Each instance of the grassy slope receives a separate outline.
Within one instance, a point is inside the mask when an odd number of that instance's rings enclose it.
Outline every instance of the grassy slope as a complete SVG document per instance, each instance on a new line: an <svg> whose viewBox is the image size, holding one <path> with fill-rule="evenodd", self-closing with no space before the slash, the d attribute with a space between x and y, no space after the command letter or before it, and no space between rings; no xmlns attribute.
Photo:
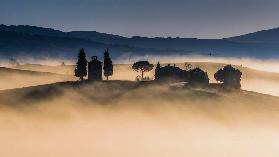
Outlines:
<svg viewBox="0 0 279 157"><path fill-rule="evenodd" d="M153 81L149 82L120 81L113 81L91 82L76 82L69 81L71 82L62 82L58 83L35 86L15 89L4 90L0 91L1 98L7 98L16 96L18 99L27 101L32 100L48 101L50 97L51 98L56 98L68 92L68 91L80 93L86 97L90 98L94 98L98 99L104 97L103 102L105 103L111 99L119 99L127 93L131 93L139 91L146 91L146 93L141 93L139 97L151 98L150 95L157 97L157 95L161 99L167 99L160 96L166 95L171 97L180 96L197 100L201 98L209 99L213 99L228 98L228 96L243 98L248 101L251 100L251 101L262 102L256 100L265 100L264 102L268 104L272 104L275 102L279 102L279 97L272 96L243 90L230 92L212 88L206 89L192 89L178 86L174 87L169 84L159 84ZM231 102L236 103L237 101ZM157 91L153 92L150 91Z"/></svg>
<svg viewBox="0 0 279 157"><path fill-rule="evenodd" d="M30 86L34 86L39 85L52 83L56 82L60 82L72 80L74 79L74 77L70 75L65 75L57 74L46 72L31 71L25 70L12 69L8 68L0 67L0 77L1 75L0 82L0 90L7 89L18 88Z"/></svg>
<svg viewBox="0 0 279 157"><path fill-rule="evenodd" d="M33 111L35 106L42 109L37 111L42 113L47 112L47 106L54 106L53 110L64 108L77 110L84 107L97 106L108 109L119 109L124 111L132 108L139 111L149 112L155 114L161 110L165 110L161 114L165 112L184 114L191 114L200 115L213 119L217 119L221 123L223 119L228 123L234 123L235 119L262 122L268 122L271 117L274 122L279 120L278 111L279 113L279 98L277 97L243 90L230 92L222 91L215 89L200 89L178 88L171 88L167 85L160 85L153 83L140 83L129 81L105 81L93 83L85 82L86 83L70 82L58 83L33 87L29 87L18 89L5 90L0 92L0 106L13 107L18 106L13 109L29 112ZM46 106L46 112L44 109Z"/></svg>

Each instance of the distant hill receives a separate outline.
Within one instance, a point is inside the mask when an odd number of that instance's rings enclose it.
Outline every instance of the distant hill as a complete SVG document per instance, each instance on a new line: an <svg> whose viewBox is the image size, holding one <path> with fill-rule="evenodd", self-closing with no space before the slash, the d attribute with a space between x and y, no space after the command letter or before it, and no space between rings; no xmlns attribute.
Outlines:
<svg viewBox="0 0 279 157"><path fill-rule="evenodd" d="M16 69L4 67L0 67L0 74L8 73L11 74L16 74L31 75L42 75L40 76L46 75L51 76L49 75L58 76L66 76L64 75L54 73L46 72L33 71L29 70Z"/></svg>
<svg viewBox="0 0 279 157"><path fill-rule="evenodd" d="M0 25L0 55L8 57L19 56L19 55L29 57L53 57L74 58L79 48L85 48L89 55L102 55L103 50L108 47L112 52L112 57L117 57L124 54L136 55L153 54L157 54L161 55L166 54L194 54L220 56L241 57L272 58L279 57L279 45L275 42L277 29L264 31L237 37L222 39L207 39L185 38L166 38L158 37L152 38L136 36L130 38L117 35L95 32L97 31L79 31L65 32L48 28L45 28L25 25L13 26Z"/></svg>
<svg viewBox="0 0 279 157"><path fill-rule="evenodd" d="M279 43L279 28L275 28L273 29L265 30L256 32L243 35L234 37L228 38L228 40L233 41L239 42L252 43Z"/></svg>
<svg viewBox="0 0 279 157"><path fill-rule="evenodd" d="M69 81L76 80L75 76L70 75L66 75L56 74L47 72L43 72L24 70L14 69L2 67L0 67L0 90L8 89L19 88L30 86L35 86L44 84L48 84L58 82Z"/></svg>
<svg viewBox="0 0 279 157"><path fill-rule="evenodd" d="M60 57L65 58L74 58L80 48L85 48L88 55L97 55L102 56L104 48L108 48L113 50L112 56L117 56L124 53L136 52L155 52L159 50L151 49L138 48L126 45L120 45L106 44L92 41L84 39L68 37L54 36L37 35L25 33L6 31L0 31L0 55L7 58L10 57L26 57L43 58L47 57L58 58Z"/></svg>
<svg viewBox="0 0 279 157"><path fill-rule="evenodd" d="M0 30L4 31L17 32L33 35L37 35L50 36L56 36L65 37L65 33L61 31L52 29L50 28L46 28L34 26L24 25L11 25L9 26L1 24L0 26Z"/></svg>

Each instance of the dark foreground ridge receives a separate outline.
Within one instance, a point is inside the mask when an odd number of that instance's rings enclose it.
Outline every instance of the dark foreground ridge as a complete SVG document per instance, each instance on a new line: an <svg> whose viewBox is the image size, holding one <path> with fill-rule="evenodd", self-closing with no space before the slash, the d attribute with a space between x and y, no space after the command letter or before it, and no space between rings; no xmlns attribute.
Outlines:
<svg viewBox="0 0 279 157"><path fill-rule="evenodd" d="M263 94L242 90L236 90L226 91L217 84L212 84L207 88L189 87L179 84L162 84L155 81L142 82L128 81L101 81L97 82L83 81L81 82L65 82L29 87L0 91L0 104L3 105L32 105L38 105L45 102L58 101L61 99L74 99L78 97L77 99L85 99L85 104L113 105L119 100L127 99L137 102L137 101L154 100L159 100L169 102L174 102L182 99L186 101L200 101L205 103L209 101L217 102L222 99L229 101L258 101L255 103L262 103L266 105L271 104L275 102L279 102L279 98Z"/></svg>

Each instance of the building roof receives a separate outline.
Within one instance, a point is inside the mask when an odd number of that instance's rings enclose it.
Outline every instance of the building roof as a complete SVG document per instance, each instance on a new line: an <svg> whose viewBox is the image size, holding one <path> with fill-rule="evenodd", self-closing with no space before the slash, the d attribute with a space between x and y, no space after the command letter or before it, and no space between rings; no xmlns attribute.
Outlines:
<svg viewBox="0 0 279 157"><path fill-rule="evenodd" d="M97 56L92 56L92 60L88 63L102 63L102 62L98 60Z"/></svg>

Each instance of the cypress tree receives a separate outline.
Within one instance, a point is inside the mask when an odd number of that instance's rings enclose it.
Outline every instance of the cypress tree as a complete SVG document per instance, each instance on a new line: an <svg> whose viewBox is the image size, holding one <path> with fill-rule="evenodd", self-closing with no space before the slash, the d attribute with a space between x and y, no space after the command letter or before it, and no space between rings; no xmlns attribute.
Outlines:
<svg viewBox="0 0 279 157"><path fill-rule="evenodd" d="M104 53L104 64L103 68L104 72L104 77L105 75L108 81L108 77L113 75L113 66L112 61L110 57L108 49L106 49Z"/></svg>
<svg viewBox="0 0 279 157"><path fill-rule="evenodd" d="M159 73L160 73L161 66L159 62L158 61L155 71L155 80L158 80L160 75Z"/></svg>
<svg viewBox="0 0 279 157"><path fill-rule="evenodd" d="M78 77L79 77L79 78L82 82L83 78L83 77L87 76L87 61L85 52L83 48L79 50L78 56L78 60L76 64L75 72L75 76Z"/></svg>

